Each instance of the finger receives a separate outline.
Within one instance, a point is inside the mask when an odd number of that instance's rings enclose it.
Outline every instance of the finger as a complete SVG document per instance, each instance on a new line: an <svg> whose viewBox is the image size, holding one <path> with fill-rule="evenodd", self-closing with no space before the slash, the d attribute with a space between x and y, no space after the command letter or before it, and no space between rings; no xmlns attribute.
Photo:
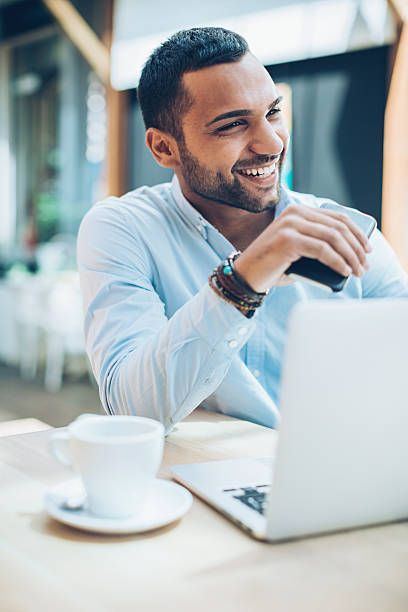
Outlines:
<svg viewBox="0 0 408 612"><path fill-rule="evenodd" d="M352 269L347 262L330 244L325 241L317 239L316 238L304 235L299 235L299 243L303 253L306 256L317 260L333 269L340 274L347 277L352 273Z"/></svg>
<svg viewBox="0 0 408 612"><path fill-rule="evenodd" d="M361 228L345 213L331 210L327 209L313 209L318 213L332 220L336 225L340 223L343 227L347 228L350 233L357 239L366 253L371 252L372 249L368 239Z"/></svg>
<svg viewBox="0 0 408 612"><path fill-rule="evenodd" d="M358 242L365 253L371 252L372 249L367 238L362 230L350 219L346 213L318 208L313 208L303 205L295 205L288 206L281 216L284 219L296 217L307 219L310 221L319 222L332 227L341 228L345 231L348 230Z"/></svg>
<svg viewBox="0 0 408 612"><path fill-rule="evenodd" d="M368 266L366 259L365 254L360 245L354 237L349 241L350 236L346 233L346 237L341 229L339 230L334 227L314 222L310 222L304 219L296 219L296 229L303 235L312 237L329 244L347 263L351 268L354 275L361 277Z"/></svg>
<svg viewBox="0 0 408 612"><path fill-rule="evenodd" d="M363 268L368 269L367 258L366 260L367 250L365 247L352 232L347 225L337 220L333 220L331 227L333 231L337 231L347 242L351 247L358 258L360 264Z"/></svg>

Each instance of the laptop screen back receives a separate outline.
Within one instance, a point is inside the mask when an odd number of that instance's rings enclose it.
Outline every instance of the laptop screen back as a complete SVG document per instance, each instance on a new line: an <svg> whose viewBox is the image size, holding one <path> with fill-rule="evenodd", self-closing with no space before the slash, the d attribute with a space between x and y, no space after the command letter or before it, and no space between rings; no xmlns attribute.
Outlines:
<svg viewBox="0 0 408 612"><path fill-rule="evenodd" d="M274 539L401 519L408 515L408 300L372 300L346 302L330 301L309 302L298 307L291 317L283 372L280 403L282 418L274 478L268 510L268 539Z"/></svg>

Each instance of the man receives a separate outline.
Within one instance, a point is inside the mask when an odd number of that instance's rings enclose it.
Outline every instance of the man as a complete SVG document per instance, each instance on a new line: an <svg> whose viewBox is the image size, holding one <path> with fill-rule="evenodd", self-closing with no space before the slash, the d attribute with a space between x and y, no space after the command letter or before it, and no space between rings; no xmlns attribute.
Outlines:
<svg viewBox="0 0 408 612"><path fill-rule="evenodd" d="M111 197L93 207L80 227L78 256L85 310L85 328L87 349L107 413L132 413L160 419L168 431L199 405L274 427L279 421L278 403L279 381L288 315L297 301L328 297L327 291L302 281L290 282L284 271L302 255L317 259L344 275L353 275L341 293L331 295L332 299L408 296L407 280L392 250L378 231L369 243L358 227L344 214L318 208L323 201L313 196L293 193L280 186L280 176L289 137L281 114L281 100L270 76L239 35L220 28L198 28L177 33L155 50L145 65L139 87L139 98L147 130L145 142L160 165L175 170L172 183L137 189L119 199Z"/></svg>

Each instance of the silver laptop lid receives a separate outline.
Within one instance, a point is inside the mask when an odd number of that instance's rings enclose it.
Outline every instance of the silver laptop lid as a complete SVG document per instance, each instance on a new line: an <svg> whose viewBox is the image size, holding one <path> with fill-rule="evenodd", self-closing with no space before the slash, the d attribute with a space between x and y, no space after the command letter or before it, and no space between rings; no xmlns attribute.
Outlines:
<svg viewBox="0 0 408 612"><path fill-rule="evenodd" d="M361 301L330 301L308 302L296 308L291 317L282 380L280 404L282 416L274 479L268 507L267 539L277 539L405 518L408 511L408 299L383 300L373 299Z"/></svg>

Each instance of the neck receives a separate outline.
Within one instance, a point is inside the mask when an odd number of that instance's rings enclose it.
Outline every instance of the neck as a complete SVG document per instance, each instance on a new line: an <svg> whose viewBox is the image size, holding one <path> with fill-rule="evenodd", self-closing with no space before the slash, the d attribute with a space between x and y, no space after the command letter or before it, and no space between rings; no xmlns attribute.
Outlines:
<svg viewBox="0 0 408 612"><path fill-rule="evenodd" d="M213 203L210 210L206 207L199 207L195 206L203 216L206 219L239 250L244 251L262 232L273 220L274 216L274 210L267 210L263 212L256 213L224 205Z"/></svg>
<svg viewBox="0 0 408 612"><path fill-rule="evenodd" d="M233 244L236 249L242 251L257 238L260 234L274 219L275 209L270 209L256 213L224 204L214 200L207 199L191 191L183 180L179 178L180 186L184 196L197 211L223 235Z"/></svg>

